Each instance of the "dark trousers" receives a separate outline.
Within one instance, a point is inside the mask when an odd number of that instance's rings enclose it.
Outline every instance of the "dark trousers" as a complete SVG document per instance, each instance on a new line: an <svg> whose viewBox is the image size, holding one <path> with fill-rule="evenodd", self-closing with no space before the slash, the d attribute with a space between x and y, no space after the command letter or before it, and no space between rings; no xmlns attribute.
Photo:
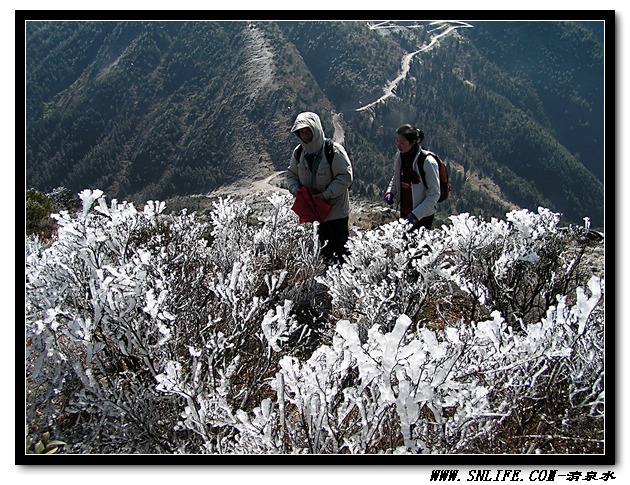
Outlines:
<svg viewBox="0 0 630 485"><path fill-rule="evenodd" d="M419 229L423 227L427 229L431 229L434 218L434 215L430 215L421 219L411 227L410 231L414 231ZM403 214L401 211L401 218L405 218L408 214Z"/></svg>
<svg viewBox="0 0 630 485"><path fill-rule="evenodd" d="M349 217L337 219L320 223L319 228L319 241L322 246L322 255L326 263L343 263L343 256L348 253L345 245L349 237Z"/></svg>

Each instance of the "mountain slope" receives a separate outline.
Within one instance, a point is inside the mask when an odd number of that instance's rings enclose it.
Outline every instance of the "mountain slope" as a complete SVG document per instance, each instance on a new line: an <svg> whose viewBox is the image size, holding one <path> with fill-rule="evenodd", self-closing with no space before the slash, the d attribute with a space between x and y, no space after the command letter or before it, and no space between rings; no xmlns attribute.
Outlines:
<svg viewBox="0 0 630 485"><path fill-rule="evenodd" d="M39 104L47 107L44 115L30 117L27 127L27 170L32 186L41 187L62 184L74 189L86 184L102 186L116 196L136 195L140 198L208 190L226 181L233 180L245 171L256 171L262 161L268 169L270 158L280 156L279 142L288 142L288 118L293 104L329 105L314 84L300 78L291 86L273 81L275 77L290 78L300 61L294 53L277 55L260 29L241 23L119 23L103 41L93 60L68 87L47 96L43 92ZM27 61L27 97L38 98L31 86L43 85L42 67L58 65L65 52L60 51L58 56ZM90 24L76 32L77 43L93 35ZM73 26L48 24L41 29L69 29Z"/></svg>
<svg viewBox="0 0 630 485"><path fill-rule="evenodd" d="M596 34L598 23L479 22L468 24L449 22L151 22L26 22L26 101L27 111L26 164L27 186L46 191L61 185L77 191L87 187L102 188L112 197L136 201L208 192L244 177L254 180L286 168L295 139L288 131L297 112L311 110L320 113L328 137L343 130L344 142L355 167L354 197L379 198L391 175L394 131L401 123L415 123L426 132L426 144L448 161L453 181L453 197L440 211L446 214L466 211L486 216L501 215L510 204L532 208L542 205L564 213L566 221L579 222L585 215L603 227L603 46ZM384 86L398 75L407 53L415 54L389 96L366 109L356 110L382 97ZM474 181L490 179L500 192L487 193Z"/></svg>

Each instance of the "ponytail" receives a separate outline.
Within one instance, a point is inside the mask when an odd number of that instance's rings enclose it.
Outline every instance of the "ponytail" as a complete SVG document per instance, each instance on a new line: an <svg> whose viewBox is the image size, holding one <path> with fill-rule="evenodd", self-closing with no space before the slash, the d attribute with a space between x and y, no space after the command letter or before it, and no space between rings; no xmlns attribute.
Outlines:
<svg viewBox="0 0 630 485"><path fill-rule="evenodd" d="M396 130L396 134L404 136L410 143L414 144L416 143L421 144L424 139L424 132L421 130L410 124L406 124L401 126Z"/></svg>

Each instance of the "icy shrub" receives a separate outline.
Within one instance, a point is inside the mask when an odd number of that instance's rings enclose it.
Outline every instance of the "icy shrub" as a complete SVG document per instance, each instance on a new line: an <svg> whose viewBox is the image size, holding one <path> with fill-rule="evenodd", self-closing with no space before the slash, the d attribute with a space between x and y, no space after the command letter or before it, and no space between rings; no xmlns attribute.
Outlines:
<svg viewBox="0 0 630 485"><path fill-rule="evenodd" d="M457 288L470 296L468 318L472 320L479 318L478 311L481 305L497 310L512 324L517 326L524 322L535 322L542 318L558 296L565 295L580 285L586 285L589 276L581 271L579 264L585 250L584 229L572 227L562 230L558 228L559 215L540 207L537 214L526 210L514 211L507 214L505 222L493 219L489 222L464 214L451 217L453 224L444 228L443 247L448 249L447 257L442 261L444 279L456 284Z"/></svg>
<svg viewBox="0 0 630 485"><path fill-rule="evenodd" d="M207 225L194 214L165 215L163 202L148 202L141 212L128 203L106 202L101 191L82 191L83 210L71 217L66 211L57 214L58 236L43 246L36 237L26 241L26 417L29 430L46 429L67 443L62 453L485 453L528 452L537 442L526 436L547 435L577 436L587 428L595 441L602 440L604 405L604 280L586 278L580 264L585 242L581 231L557 229L557 216L547 210L509 212L505 221L484 221L465 215L454 217L452 226L410 234L400 221L358 233L350 239L347 263L323 269L317 242L317 225L300 225L291 210L291 196L270 195L266 215L257 218L246 204L227 198L216 202Z"/></svg>
<svg viewBox="0 0 630 485"><path fill-rule="evenodd" d="M279 349L292 337L294 350L307 339L309 330L291 315L292 300L309 300L313 274L318 264L313 232L298 226L289 216L288 200L274 196L269 199L276 210L257 228L242 218L246 208L220 200L213 213L214 239L210 246L202 237L207 228L192 214L164 215L164 203L149 202L140 213L130 203L106 202L101 191L82 191L83 209L75 218L65 212L55 215L60 227L57 237L47 249L31 237L26 244L26 303L27 421L37 425L68 427L71 419L82 440L66 438L81 452L108 447L111 451L174 452L181 450L221 450L221 423L239 408L251 409L265 383L266 371L273 375Z"/></svg>
<svg viewBox="0 0 630 485"><path fill-rule="evenodd" d="M414 453L479 453L495 448L500 452L501 446L495 442L502 424L536 402L549 399L565 411L554 417L567 424L570 414L579 407L587 416L603 418L603 355L599 333L604 323L595 310L602 296L601 282L594 277L589 284L590 296L579 288L576 305L570 308L562 298L542 321L517 332L495 311L491 320L448 328L437 332L424 328L411 332L411 320L405 315L399 316L392 332L382 333L376 325L369 331L366 343L360 343L357 326L347 321L339 321L333 346L319 348L307 362L301 363L294 358L284 357L274 386L281 401L278 407L281 443L289 443L292 452L329 453L409 452Z"/></svg>

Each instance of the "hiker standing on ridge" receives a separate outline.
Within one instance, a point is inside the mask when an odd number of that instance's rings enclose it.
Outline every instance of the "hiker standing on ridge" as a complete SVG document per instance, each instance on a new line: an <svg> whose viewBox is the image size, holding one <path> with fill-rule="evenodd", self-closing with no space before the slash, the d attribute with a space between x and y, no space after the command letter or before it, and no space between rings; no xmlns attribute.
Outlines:
<svg viewBox="0 0 630 485"><path fill-rule="evenodd" d="M300 197L319 199L331 206L324 220L320 220L319 232L319 242L323 246L322 255L327 263L335 262L342 263L347 250L345 246L349 236L349 215L350 211L349 188L353 180L353 172L351 163L343 146L325 138L320 118L316 113L304 112L298 115L291 130L300 139L300 144L294 149L287 173L288 190L296 197L296 205Z"/></svg>
<svg viewBox="0 0 630 485"><path fill-rule="evenodd" d="M424 138L423 131L410 124L405 124L396 130L396 145L398 149L394 164L394 174L384 196L386 202L392 206L397 195L400 206L400 216L412 225L411 231L423 227L430 230L437 208L437 204L441 194L438 162L432 154L428 154L422 150L421 144Z"/></svg>

